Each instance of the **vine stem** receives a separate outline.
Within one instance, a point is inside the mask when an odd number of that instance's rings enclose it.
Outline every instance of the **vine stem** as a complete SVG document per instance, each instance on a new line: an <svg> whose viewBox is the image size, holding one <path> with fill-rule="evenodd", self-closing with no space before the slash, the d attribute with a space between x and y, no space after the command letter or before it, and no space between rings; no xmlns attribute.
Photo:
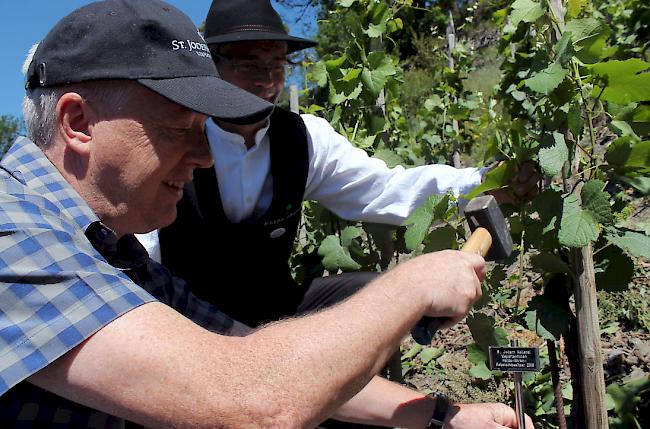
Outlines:
<svg viewBox="0 0 650 429"><path fill-rule="evenodd" d="M547 344L550 366L551 364L551 371L555 402L556 411L558 416L558 421L559 429L566 429L567 427L566 417L564 411L564 403L562 393L562 386L559 375L560 371L560 367L558 363L555 341L553 340L547 340Z"/></svg>
<svg viewBox="0 0 650 429"><path fill-rule="evenodd" d="M596 140L593 122L594 120L593 115L593 111L589 104L584 96L584 88L581 77L576 60L572 58L571 62L573 69L574 76L576 80L580 94L583 106L587 115L587 120L590 140L591 146L590 145L592 152L596 144ZM593 158L590 154L590 163L593 163Z"/></svg>
<svg viewBox="0 0 650 429"><path fill-rule="evenodd" d="M516 314L519 314L520 310L520 303L522 288L523 290L524 261L523 261L525 249L525 230L523 230L521 236L519 253L518 264L518 268L519 272L518 277L517 293L516 297L515 310ZM523 221L526 215L526 211L525 206L520 209L520 221L523 225Z"/></svg>

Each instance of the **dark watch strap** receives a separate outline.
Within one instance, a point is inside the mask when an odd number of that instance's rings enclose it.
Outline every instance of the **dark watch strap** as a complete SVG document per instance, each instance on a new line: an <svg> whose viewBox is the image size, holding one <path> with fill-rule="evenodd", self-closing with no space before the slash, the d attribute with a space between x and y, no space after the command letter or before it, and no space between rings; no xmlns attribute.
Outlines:
<svg viewBox="0 0 650 429"><path fill-rule="evenodd" d="M436 393L431 395L435 400L435 407L426 429L442 429L451 405L449 398L445 395L441 393Z"/></svg>

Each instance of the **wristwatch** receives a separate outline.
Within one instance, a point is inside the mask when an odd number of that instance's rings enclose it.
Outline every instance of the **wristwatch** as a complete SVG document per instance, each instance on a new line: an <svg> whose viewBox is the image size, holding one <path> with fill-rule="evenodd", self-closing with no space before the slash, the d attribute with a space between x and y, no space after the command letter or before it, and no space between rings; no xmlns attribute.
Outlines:
<svg viewBox="0 0 650 429"><path fill-rule="evenodd" d="M437 393L430 395L435 401L435 407L426 429L442 429L446 418L448 413L451 406L451 402L447 396L441 393Z"/></svg>

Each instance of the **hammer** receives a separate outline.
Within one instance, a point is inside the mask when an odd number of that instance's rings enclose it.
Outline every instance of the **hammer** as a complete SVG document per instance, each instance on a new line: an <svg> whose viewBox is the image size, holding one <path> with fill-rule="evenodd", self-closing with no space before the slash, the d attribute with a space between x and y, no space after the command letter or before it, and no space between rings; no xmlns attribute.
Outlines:
<svg viewBox="0 0 650 429"><path fill-rule="evenodd" d="M474 197L467 205L465 209L465 215L472 234L466 242L461 251L479 254L489 261L508 258L512 252L513 242L503 215L494 197L490 195ZM440 318L423 317L410 333L416 342L422 345L429 345L433 336L444 320Z"/></svg>

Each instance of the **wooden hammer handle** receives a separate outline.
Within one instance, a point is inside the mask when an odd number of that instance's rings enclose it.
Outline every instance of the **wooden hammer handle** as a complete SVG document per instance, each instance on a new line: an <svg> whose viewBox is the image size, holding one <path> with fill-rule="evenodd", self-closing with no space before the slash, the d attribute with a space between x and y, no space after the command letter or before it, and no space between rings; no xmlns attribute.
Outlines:
<svg viewBox="0 0 650 429"><path fill-rule="evenodd" d="M466 242L461 251L478 254L483 257L485 257L489 250L492 244L492 238L489 232L484 228L478 227L472 234Z"/></svg>
<svg viewBox="0 0 650 429"><path fill-rule="evenodd" d="M411 332L413 339L418 343L422 345L430 345L433 336L445 319L425 316L418 323ZM466 252L475 253L485 257L489 250L492 244L492 238L489 232L484 228L478 227L472 234L460 251Z"/></svg>

